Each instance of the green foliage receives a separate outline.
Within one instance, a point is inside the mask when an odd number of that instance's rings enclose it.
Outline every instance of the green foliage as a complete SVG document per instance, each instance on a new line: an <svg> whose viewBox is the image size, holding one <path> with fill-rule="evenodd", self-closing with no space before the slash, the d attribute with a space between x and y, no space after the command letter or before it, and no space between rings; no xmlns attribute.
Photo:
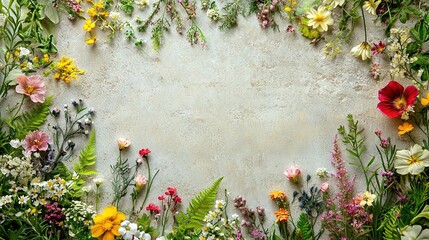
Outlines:
<svg viewBox="0 0 429 240"><path fill-rule="evenodd" d="M392 208L386 213L383 221L379 228L380 229L384 229L384 240L399 240L400 238L399 228L398 223L398 216L400 212L401 211L399 206L396 206Z"/></svg>
<svg viewBox="0 0 429 240"><path fill-rule="evenodd" d="M152 235L152 238L159 236L159 231L151 225L151 221L150 217L146 214L143 214L141 217L136 220L136 221L141 228L143 229L140 229L146 233L150 234L151 237Z"/></svg>
<svg viewBox="0 0 429 240"><path fill-rule="evenodd" d="M95 132L94 128L91 132L88 142L85 148L83 148L80 152L79 156L78 161L74 163L74 171L80 176L84 176L95 175L99 172L90 168L96 163L96 153L95 136Z"/></svg>
<svg viewBox="0 0 429 240"><path fill-rule="evenodd" d="M298 220L294 235L300 237L296 239L311 240L313 239L312 232L312 227L309 221L308 216L306 213L301 213Z"/></svg>
<svg viewBox="0 0 429 240"><path fill-rule="evenodd" d="M429 205L426 205L422 211L416 216L411 220L411 224L414 225L416 224L421 225L428 227L429 227Z"/></svg>
<svg viewBox="0 0 429 240"><path fill-rule="evenodd" d="M222 15L220 29L223 30L231 29L237 25L237 21L238 13L243 10L241 10L240 4L241 0L234 0L236 1L226 3L224 7L223 6L223 10L226 14Z"/></svg>
<svg viewBox="0 0 429 240"><path fill-rule="evenodd" d="M186 210L186 213L180 212L176 217L178 225L174 230L173 234L177 236L175 237L183 236L195 229L197 230L202 227L202 222L204 218L211 209L216 199L219 186L223 178L223 177L216 180L212 185L207 188L203 190L198 194L190 201L189 205Z"/></svg>
<svg viewBox="0 0 429 240"><path fill-rule="evenodd" d="M111 165L111 172L113 177L112 181L112 185L114 197L112 203L112 205L118 207L119 205L120 200L127 194L127 189L130 184L135 176L135 173L131 175L131 170L128 163L128 159L123 160L121 156L122 155L120 155L117 162L113 165Z"/></svg>
<svg viewBox="0 0 429 240"><path fill-rule="evenodd" d="M46 119L50 112L50 107L54 98L51 96L45 99L44 103L38 104L37 106L33 107L28 111L24 112L16 117L10 124L11 127L15 133L13 137L14 138L22 139L30 132L38 129L45 123Z"/></svg>
<svg viewBox="0 0 429 240"><path fill-rule="evenodd" d="M134 9L134 0L120 0L120 9L124 12L129 15L131 15Z"/></svg>

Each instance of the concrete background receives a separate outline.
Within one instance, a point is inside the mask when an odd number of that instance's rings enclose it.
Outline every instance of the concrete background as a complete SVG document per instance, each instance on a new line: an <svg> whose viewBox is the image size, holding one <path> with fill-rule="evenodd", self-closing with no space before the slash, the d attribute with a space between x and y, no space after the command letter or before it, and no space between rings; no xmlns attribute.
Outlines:
<svg viewBox="0 0 429 240"><path fill-rule="evenodd" d="M346 124L346 115L352 113L365 129L368 141L369 155L375 154L375 130L379 129L393 137L393 141L399 143L396 131L397 122L388 119L376 110L377 92L391 79L385 78L377 82L368 75L369 64L349 54L350 49L364 39L360 29L350 44L344 47L344 53L333 60L325 60L321 51L323 43L315 47L297 33L285 33L286 23L281 26L280 32L260 29L256 17L252 16L247 19L240 19L238 28L225 32L219 30L207 21L200 23L208 41L206 49L189 45L185 38L173 33L166 35L166 43L157 54L146 47L148 55L138 50L120 36L108 45L100 41L93 48L84 44L83 22L72 23L63 18L58 31L58 47L61 54L73 58L79 67L88 70L86 74L68 85L50 80L49 91L57 96L55 102L59 106L73 98L84 98L88 106L96 109L95 126L97 133L98 168L102 177L109 179L109 165L114 163L118 152L116 142L119 137L128 138L133 144L124 154L133 162L138 156L138 149L150 148L152 152L150 159L152 168L161 169L152 191L152 199L164 192L168 186L176 187L186 203L191 197L219 177L225 176L220 189L227 189L231 194L230 199L240 194L247 198L250 206L262 205L269 209L268 216L275 208L268 195L271 190L282 189L291 197L295 186L289 183L282 173L292 165L300 168L304 174L314 174L318 167L330 168L330 153L334 136L340 124ZM381 30L370 29L370 40L385 40ZM104 185L105 202L109 201L109 185ZM317 185L322 183L314 178Z"/></svg>

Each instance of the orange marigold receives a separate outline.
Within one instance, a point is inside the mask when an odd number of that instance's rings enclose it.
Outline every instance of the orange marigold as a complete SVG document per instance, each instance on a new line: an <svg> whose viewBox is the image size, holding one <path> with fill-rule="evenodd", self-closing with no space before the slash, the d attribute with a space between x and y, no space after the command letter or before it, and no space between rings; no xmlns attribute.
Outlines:
<svg viewBox="0 0 429 240"><path fill-rule="evenodd" d="M270 195L269 195L272 200L283 200L287 199L287 198L286 194L282 191L278 190L275 190L271 192Z"/></svg>
<svg viewBox="0 0 429 240"><path fill-rule="evenodd" d="M121 236L118 230L119 230L121 222L126 219L126 214L117 211L116 207L112 206L109 206L104 209L102 213L95 216L93 220L94 220L94 224L91 228L91 236L99 239L100 240L114 240L116 236Z"/></svg>
<svg viewBox="0 0 429 240"><path fill-rule="evenodd" d="M273 214L276 216L276 222L287 222L290 215L289 211L285 209L281 208L278 208L280 209Z"/></svg>

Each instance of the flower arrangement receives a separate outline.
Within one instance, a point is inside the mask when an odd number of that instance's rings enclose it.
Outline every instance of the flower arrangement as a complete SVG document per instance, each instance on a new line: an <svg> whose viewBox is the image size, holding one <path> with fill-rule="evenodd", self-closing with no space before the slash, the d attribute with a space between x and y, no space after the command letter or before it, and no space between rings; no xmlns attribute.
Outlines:
<svg viewBox="0 0 429 240"><path fill-rule="evenodd" d="M156 0L149 12L147 1L119 0L61 0L55 1L12 0L0 2L0 34L2 38L0 56L0 95L3 100L14 94L22 98L17 104L3 108L0 123L0 239L90 239L110 240L117 239L144 240L155 239L289 239L429 239L429 186L427 182L429 162L428 82L429 78L429 59L426 45L429 40L429 22L428 5L425 1L345 0L304 1L284 0L230 1ZM141 148L133 162L123 156L131 144L127 138L117 139L118 158L110 167L112 195L108 206L100 206L101 199L107 199L102 190L107 183L94 168L96 161L96 137L93 127L94 109L87 107L82 99L73 100L62 107L52 107L53 100L45 83L49 78L69 84L86 72L76 65L73 59L63 56L57 60L54 36L43 29L44 24L58 24L61 13L66 12L71 21L83 21L82 28L86 35L86 45L96 45L98 31L108 31L108 41L121 32L138 47L144 47L144 41L136 34L149 32L153 47L157 52L165 41L165 34L174 25L179 34L186 32L186 38L192 45L199 43L203 46L208 42L197 19L201 11L223 31L237 26L240 16L256 15L259 25L263 30L269 27L280 31L282 19L287 21L286 33L298 32L314 44L325 40L323 51L330 58L340 53L354 31L354 22L362 21L365 35L363 41L350 49L350 53L364 61L374 58L369 73L375 80L381 76L380 57L389 57L391 81L378 91L378 110L388 118L399 122L398 135L412 143L408 148L400 149L379 131L375 131L377 157L365 158L365 140L363 130L351 114L347 118L348 124L337 129L339 137L334 137L332 155L332 173L324 168L316 170L317 180L293 165L283 173L295 190L291 195L281 190L266 190L274 211L262 206L251 208L243 195L235 197L229 207L230 194L226 190L223 198L217 197L222 177L190 199L186 198L186 209L179 189L170 186L154 199L151 195L159 170L154 171L150 166L156 163L149 148ZM367 16L384 25L386 40L369 41L367 35ZM357 190L356 177L349 172L342 148L350 155L348 162L361 171L366 186ZM144 18L133 16L136 11L147 12ZM397 21L407 24L396 28ZM74 160L71 165L66 165L66 160ZM292 209L296 204L298 215Z"/></svg>

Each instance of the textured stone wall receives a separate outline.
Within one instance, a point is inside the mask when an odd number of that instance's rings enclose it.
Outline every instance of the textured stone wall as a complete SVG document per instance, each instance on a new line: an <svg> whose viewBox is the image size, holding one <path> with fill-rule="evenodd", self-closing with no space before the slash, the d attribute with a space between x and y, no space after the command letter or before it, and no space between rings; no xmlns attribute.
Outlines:
<svg viewBox="0 0 429 240"><path fill-rule="evenodd" d="M133 143L125 155L135 161L139 148L149 148L153 151L150 159L153 169L161 169L153 189L153 199L169 186L177 187L185 201L219 177L225 176L221 188L227 188L232 196L245 195L252 207L257 205L272 206L268 197L270 190L282 189L290 196L295 188L283 176L283 171L293 165L301 168L304 174L313 174L318 167L330 167L330 153L334 136L339 125L346 124L346 115L352 112L367 130L368 145L371 153L375 153L373 146L375 139L374 130L380 129L396 137L394 122L389 122L376 109L378 89L385 85L387 79L377 82L368 75L369 65L348 54L352 46L358 44L363 36L356 36L351 45L345 47L344 54L333 60L325 60L321 51L322 45L315 47L297 33L286 33L283 25L280 32L260 30L255 17L240 20L240 28L227 32L220 31L213 25L202 23L202 27L208 41L206 49L189 45L184 38L172 33L166 35L166 43L159 53L155 53L148 47L140 51L120 37L107 44L100 42L94 47L89 47L84 44L85 37L80 24L73 24L64 19L58 31L58 44L60 52L74 59L79 67L87 70L86 74L68 86L62 83L51 83L50 88L57 96L56 105L73 98L84 98L88 105L96 109L95 125L97 132L98 169L104 178L109 179L109 165L115 162L117 154L116 140L120 137L128 138ZM381 40L381 35L374 30L369 35L375 41ZM109 185L105 185L104 191L109 193Z"/></svg>

